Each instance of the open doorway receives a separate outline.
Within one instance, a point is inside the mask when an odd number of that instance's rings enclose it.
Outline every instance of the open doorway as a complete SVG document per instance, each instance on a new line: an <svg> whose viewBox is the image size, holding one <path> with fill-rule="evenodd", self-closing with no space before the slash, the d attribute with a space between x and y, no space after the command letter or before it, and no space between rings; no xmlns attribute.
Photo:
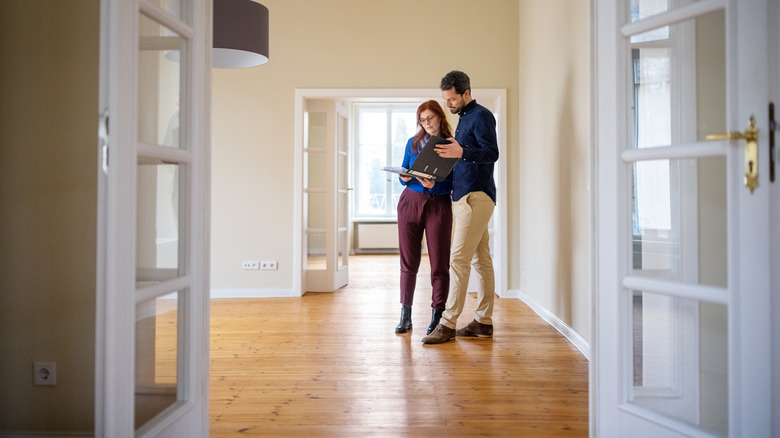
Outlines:
<svg viewBox="0 0 780 438"><path fill-rule="evenodd" d="M321 213L312 202L315 197L310 195L314 192L308 188L310 173L309 163L314 159L310 154L310 115L307 109L312 102L331 101L334 115L326 120L332 120L334 125L341 125L335 114L337 109L347 114L348 132L352 133L355 121L353 106L371 103L381 103L385 105L411 104L414 108L425 100L441 100L439 89L297 89L295 101L295 202L294 225L294 289L302 294L307 291L306 280L309 259L327 257L335 261L340 260L338 253L328 254L328 247L337 252L336 246L317 241L318 237L324 234L309 226L309 220ZM495 175L497 190L497 205L493 215L491 240L496 278L496 293L500 296L505 296L507 291L506 204L506 155L502 154L495 166ZM328 185L335 191L343 190L349 194L348 223L346 227L350 250L355 251L355 240L365 245L367 236L385 235L395 233L395 222L393 217L371 221L354 217L354 174L349 175L347 187L341 188L341 182L336 180L340 151L336 151L331 159L325 158L333 170L323 170L323 175L330 175ZM492 111L496 118L499 147L505 149L507 142L506 89L473 89L472 94L479 103ZM354 147L353 137L348 139L350 152ZM387 202L393 198L385 195L385 211L389 208ZM358 234L368 229L372 229L372 233ZM457 125L457 118L453 116L452 125ZM334 229L334 236L339 236L339 229ZM333 133L341 128L334 126ZM329 156L322 150L322 157Z"/></svg>

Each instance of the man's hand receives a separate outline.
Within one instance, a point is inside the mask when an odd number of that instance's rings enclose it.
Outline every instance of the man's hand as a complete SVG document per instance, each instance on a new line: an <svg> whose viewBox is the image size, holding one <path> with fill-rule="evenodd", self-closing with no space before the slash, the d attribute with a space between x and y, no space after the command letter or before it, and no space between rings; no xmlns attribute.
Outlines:
<svg viewBox="0 0 780 438"><path fill-rule="evenodd" d="M451 142L448 144L438 144L435 146L435 150L441 157L446 158L462 158L463 153L463 149L455 139L451 137L447 139Z"/></svg>

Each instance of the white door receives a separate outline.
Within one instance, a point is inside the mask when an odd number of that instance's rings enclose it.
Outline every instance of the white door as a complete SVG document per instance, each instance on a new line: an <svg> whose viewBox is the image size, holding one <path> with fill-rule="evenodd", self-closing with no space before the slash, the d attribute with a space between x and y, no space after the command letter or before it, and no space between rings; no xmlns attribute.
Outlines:
<svg viewBox="0 0 780 438"><path fill-rule="evenodd" d="M348 112L340 103L329 99L307 99L305 103L303 165L304 170L303 193L303 226L305 238L303 242L303 267L304 277L303 292L332 292L348 284L349 266L349 241L348 226L349 222L348 173Z"/></svg>
<svg viewBox="0 0 780 438"><path fill-rule="evenodd" d="M768 104L777 98L777 89L770 90L770 74L776 74L777 54L770 39L769 24L777 22L776 2L769 0L599 0L594 3L596 118L596 256L594 360L592 369L593 435L603 437L771 437L772 399L771 272L770 219L773 184L769 179ZM746 152L755 144L743 139L706 140L707 135L732 131L751 138L751 116L756 121L758 162L746 163ZM755 175L744 176L757 168L757 187L745 187Z"/></svg>
<svg viewBox="0 0 780 438"><path fill-rule="evenodd" d="M208 435L208 207L209 167L211 2L180 0L101 0L101 81L100 104L103 111L100 127L97 342L96 351L96 437L195 437Z"/></svg>

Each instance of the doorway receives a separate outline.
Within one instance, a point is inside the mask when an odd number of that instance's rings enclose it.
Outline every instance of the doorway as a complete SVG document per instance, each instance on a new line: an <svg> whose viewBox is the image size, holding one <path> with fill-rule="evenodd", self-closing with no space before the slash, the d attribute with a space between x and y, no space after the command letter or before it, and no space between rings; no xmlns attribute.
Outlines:
<svg viewBox="0 0 780 438"><path fill-rule="evenodd" d="M311 230L307 231L308 206L307 189L307 129L308 122L307 107L310 101L329 101L334 102L333 108L359 102L382 100L388 102L393 101L420 102L431 99L441 101L440 91L436 89L297 89L295 101L295 207L294 220L295 224L294 253L294 289L302 294L306 292L306 273L309 255L309 237ZM497 205L493 215L493 253L496 282L496 293L500 296L506 296L508 287L506 234L507 230L507 191L506 154L502 154L495 166L495 175L497 190ZM505 148L507 143L507 132L506 89L473 89L472 94L477 101L492 111L496 117L499 149ZM331 160L334 170L330 173L335 179L337 161ZM336 253L328 254L326 249L326 256L334 260L339 260ZM347 227L349 233L353 228L350 223ZM338 248L333 245L333 252Z"/></svg>

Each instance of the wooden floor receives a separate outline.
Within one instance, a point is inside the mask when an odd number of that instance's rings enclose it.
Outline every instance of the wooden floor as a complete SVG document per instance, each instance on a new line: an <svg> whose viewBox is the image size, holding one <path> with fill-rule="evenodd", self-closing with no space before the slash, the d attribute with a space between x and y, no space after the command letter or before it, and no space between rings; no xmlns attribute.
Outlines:
<svg viewBox="0 0 780 438"><path fill-rule="evenodd" d="M413 312L414 332L400 336L393 333L400 314L398 256L351 256L351 284L335 293L307 294L300 298L226 299L212 301L211 350L210 431L211 437L369 437L466 437L485 436L508 437L584 437L588 435L588 362L570 343L519 300L495 298L493 339L463 338L441 345L423 345L421 341L430 318L430 271L421 269ZM470 293L457 327L465 326L472 318L476 297Z"/></svg>

